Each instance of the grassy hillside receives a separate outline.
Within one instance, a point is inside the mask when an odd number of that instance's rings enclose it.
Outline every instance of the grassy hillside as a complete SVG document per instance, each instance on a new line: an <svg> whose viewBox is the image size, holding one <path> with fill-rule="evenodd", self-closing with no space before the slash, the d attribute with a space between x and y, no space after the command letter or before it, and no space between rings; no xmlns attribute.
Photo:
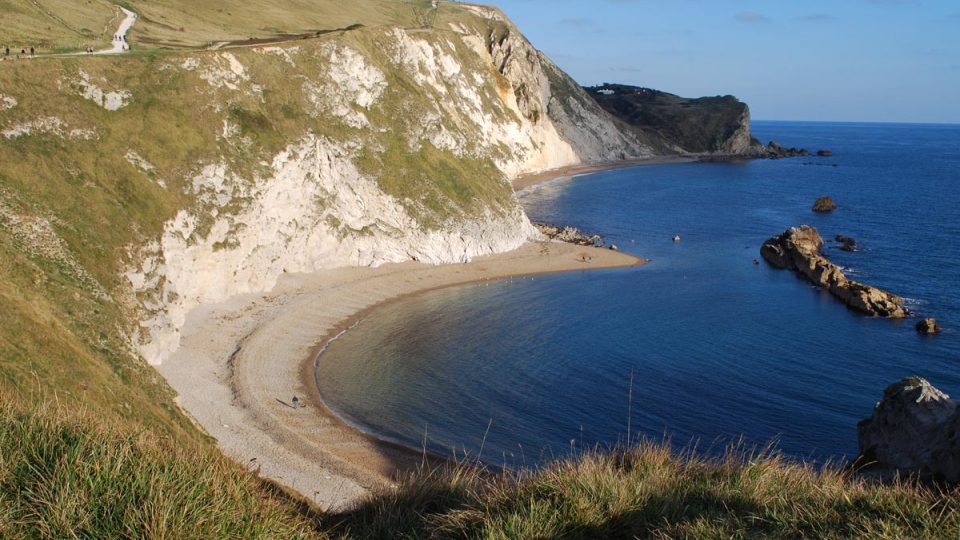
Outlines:
<svg viewBox="0 0 960 540"><path fill-rule="evenodd" d="M368 26L387 25L413 26L416 19L414 10L430 4L421 0L255 0L241 2L199 2L188 0L124 0L113 2L106 0L0 0L0 9L4 22L0 27L0 46L22 47L37 46L44 52L72 50L83 50L86 46L107 47L122 17L116 6L121 5L138 13L141 17L128 38L131 42L150 47L178 48L189 47L203 47L215 42L243 40L330 30L360 24Z"/></svg>
<svg viewBox="0 0 960 540"><path fill-rule="evenodd" d="M31 407L0 400L0 538L285 538L323 538L307 509L223 456L211 446L173 440L131 428L129 424L56 407Z"/></svg>
<svg viewBox="0 0 960 540"><path fill-rule="evenodd" d="M296 69L281 56L247 48L234 49L230 57L243 64L245 79L231 72L228 58L217 52L195 52L195 56L141 51L120 57L71 57L0 63L0 99L14 98L16 105L0 108L0 303L0 391L28 394L35 399L77 403L169 432L195 434L175 409L168 389L129 347L137 328L124 272L133 261L129 248L160 238L164 224L184 208L203 217L197 232L202 235L214 217L194 190L193 180L204 164L222 163L247 184L268 171L268 164L279 151L308 134L361 144L356 164L386 192L400 199L425 227L436 227L449 217L513 205L511 191L490 159L472 158L426 144L412 150L406 141L436 105L409 74L390 68L391 35L372 27L301 42ZM318 111L313 88L323 99L336 93L325 88L332 43L348 46L382 69L388 84L377 106L362 112L377 129L352 128L326 109ZM480 71L488 69L475 55L462 50L464 65ZM490 86L476 93L491 109L498 89ZM116 111L105 108L103 95L112 93L124 102ZM447 41L443 34L422 33L424 38ZM210 83L216 77L234 77L233 81ZM233 206L241 208L245 201L238 194ZM200 67L183 68L188 58Z"/></svg>

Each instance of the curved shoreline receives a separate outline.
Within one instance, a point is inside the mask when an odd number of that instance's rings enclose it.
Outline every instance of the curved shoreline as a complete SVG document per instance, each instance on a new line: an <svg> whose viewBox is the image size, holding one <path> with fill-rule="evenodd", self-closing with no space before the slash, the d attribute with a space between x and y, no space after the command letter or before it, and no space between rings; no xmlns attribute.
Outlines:
<svg viewBox="0 0 960 540"><path fill-rule="evenodd" d="M349 268L285 277L272 292L263 294L245 295L214 306L203 306L190 313L184 326L180 349L157 369L178 394L177 402L217 441L221 451L329 511L347 509L372 490L389 486L398 473L420 466L425 456L358 431L327 409L320 398L314 374L317 354L330 340L373 309L426 291L469 283L551 273L637 266L646 261L623 253L568 244L531 242L512 252L481 257L468 264L432 266L409 262L374 268ZM287 403L296 394L306 406L296 411ZM592 263L582 261L583 254L590 254Z"/></svg>
<svg viewBox="0 0 960 540"><path fill-rule="evenodd" d="M513 179L511 183L515 192L520 192L540 184L564 178L578 176L603 171L637 167L696 162L702 156L692 155L667 155L665 156L656 156L602 163L574 165L521 175Z"/></svg>

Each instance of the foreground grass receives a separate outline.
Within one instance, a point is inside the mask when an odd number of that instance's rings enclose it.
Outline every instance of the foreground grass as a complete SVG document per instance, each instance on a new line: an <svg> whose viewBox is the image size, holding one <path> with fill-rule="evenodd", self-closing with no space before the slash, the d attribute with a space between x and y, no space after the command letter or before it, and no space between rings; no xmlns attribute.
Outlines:
<svg viewBox="0 0 960 540"><path fill-rule="evenodd" d="M738 453L714 462L674 453L664 446L644 444L628 451L589 454L577 460L562 461L536 472L492 474L467 465L441 467L410 475L396 491L376 495L351 513L324 516L201 443L186 445L111 421L57 409L16 407L0 403L0 538L519 538L960 538L960 494L907 483L881 485L851 478L848 473L816 470L772 456L750 458Z"/></svg>
<svg viewBox="0 0 960 540"><path fill-rule="evenodd" d="M207 445L185 446L144 432L131 431L119 424L61 410L37 409L28 412L0 403L0 538L318 538L313 522L301 514L302 508Z"/></svg>
<svg viewBox="0 0 960 540"><path fill-rule="evenodd" d="M591 454L576 461L563 461L537 473L487 476L463 467L426 472L408 479L396 493L382 495L343 519L338 532L369 538L401 537L414 538L884 538L960 538L960 496L906 483L885 486L854 479L844 472L818 471L771 455L749 459L737 453L726 459L713 461L678 455L662 446L646 444L625 452Z"/></svg>

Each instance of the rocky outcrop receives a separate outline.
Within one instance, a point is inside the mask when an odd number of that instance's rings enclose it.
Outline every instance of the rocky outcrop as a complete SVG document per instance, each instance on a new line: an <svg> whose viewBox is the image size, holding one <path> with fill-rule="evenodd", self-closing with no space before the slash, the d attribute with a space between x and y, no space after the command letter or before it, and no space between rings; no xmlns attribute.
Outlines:
<svg viewBox="0 0 960 540"><path fill-rule="evenodd" d="M834 154L832 150L828 149L822 149L818 151L817 152L817 156L822 157L832 157Z"/></svg>
<svg viewBox="0 0 960 540"><path fill-rule="evenodd" d="M538 231L550 240L574 244L583 246L600 247L604 245L603 238L599 235L587 235L583 233L577 228L568 226L561 227L540 223L533 223Z"/></svg>
<svg viewBox="0 0 960 540"><path fill-rule="evenodd" d="M585 89L603 108L631 129L643 143L664 152L699 155L702 161L734 161L746 159L775 159L810 155L804 148L785 148L773 140L766 146L751 135L751 119L749 107L733 96L686 98L653 89L619 84L605 84Z"/></svg>
<svg viewBox="0 0 960 540"><path fill-rule="evenodd" d="M539 169L549 169L571 164L614 161L647 157L654 155L654 146L641 139L629 129L625 129L582 88L540 51L536 50L524 36L498 11L476 8L475 12L484 13L493 19L495 24L486 37L485 46L493 68L507 85L500 89L502 97L514 104L519 117L534 126L541 126L550 132L569 149L569 154L560 156L565 162L554 159L532 164L524 172ZM548 146L555 143L547 138L543 141Z"/></svg>
<svg viewBox="0 0 960 540"><path fill-rule="evenodd" d="M766 241L761 248L761 256L775 268L793 270L808 281L827 290L851 308L867 315L894 318L903 318L909 314L901 298L885 291L848 279L840 268L821 255L820 251L823 245L823 240L815 227L805 225L791 229Z"/></svg>
<svg viewBox="0 0 960 540"><path fill-rule="evenodd" d="M653 89L616 84L607 84L586 89L603 108L631 128L647 144L668 151L684 153L732 156L758 156L764 152L764 146L751 136L749 107L732 96L705 97L693 99L685 98Z"/></svg>
<svg viewBox="0 0 960 540"><path fill-rule="evenodd" d="M830 196L824 196L817 199L814 204L812 208L813 211L819 213L827 213L831 212L837 208L836 204Z"/></svg>
<svg viewBox="0 0 960 540"><path fill-rule="evenodd" d="M915 327L918 332L925 335L934 335L940 333L942 330L938 323L936 319L932 318L927 318L918 322Z"/></svg>
<svg viewBox="0 0 960 540"><path fill-rule="evenodd" d="M923 378L911 377L892 385L885 390L883 398L875 407L871 417L862 421L858 425L860 464L884 472L896 472L916 474L941 479L953 483L960 481L960 415L958 411L958 402L934 387Z"/></svg>
<svg viewBox="0 0 960 540"><path fill-rule="evenodd" d="M791 147L790 148L784 147L775 141L770 141L768 145L761 151L759 157L764 157L774 159L797 157L804 157L809 155L808 149Z"/></svg>

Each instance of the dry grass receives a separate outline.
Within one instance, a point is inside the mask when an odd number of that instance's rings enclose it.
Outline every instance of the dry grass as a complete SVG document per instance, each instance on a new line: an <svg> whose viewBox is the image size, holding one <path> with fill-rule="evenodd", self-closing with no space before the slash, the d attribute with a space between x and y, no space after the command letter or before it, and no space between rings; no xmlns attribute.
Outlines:
<svg viewBox="0 0 960 540"><path fill-rule="evenodd" d="M408 479L397 492L381 495L342 520L336 532L364 538L487 538L491 539L570 538L843 538L914 539L960 537L960 495L908 483L877 485L851 477L849 473L797 464L774 455L751 455L733 449L727 458L712 461L673 453L663 445L643 444L631 450L589 454L579 459L559 461L538 472L489 474L463 466L427 471Z"/></svg>
<svg viewBox="0 0 960 540"><path fill-rule="evenodd" d="M121 18L116 5L121 5L138 13L141 17L128 37L136 48L185 48L204 47L216 42L228 42L345 28L357 24L368 26L394 25L415 26L414 8L426 5L423 0L351 0L347 2L335 0L252 0L241 2L198 2L190 0L92 0L80 2L73 0L0 0L0 11L5 19L0 31L0 46L39 46L42 53L83 50L87 45L99 48L108 47Z"/></svg>
<svg viewBox="0 0 960 540"><path fill-rule="evenodd" d="M179 443L144 432L132 430L124 424L57 408L42 407L25 410L0 401L0 538L325 538L316 529L317 522L305 508L218 453L214 448Z"/></svg>
<svg viewBox="0 0 960 540"><path fill-rule="evenodd" d="M377 495L355 510L341 515L322 515L204 445L184 444L114 421L63 408L0 402L0 538L476 538L499 539L575 538L822 538L931 539L960 537L960 494L906 482L883 486L853 477L849 472L816 469L772 455L751 455L734 449L725 459L708 460L673 452L663 445L643 444L627 451L599 452L557 462L537 471L494 473L463 464L424 470L403 480L397 490Z"/></svg>

